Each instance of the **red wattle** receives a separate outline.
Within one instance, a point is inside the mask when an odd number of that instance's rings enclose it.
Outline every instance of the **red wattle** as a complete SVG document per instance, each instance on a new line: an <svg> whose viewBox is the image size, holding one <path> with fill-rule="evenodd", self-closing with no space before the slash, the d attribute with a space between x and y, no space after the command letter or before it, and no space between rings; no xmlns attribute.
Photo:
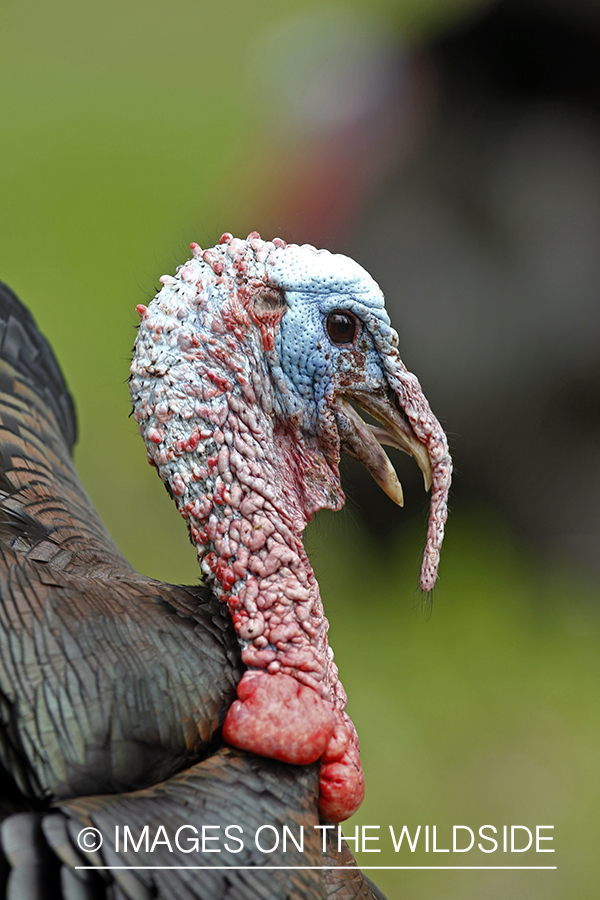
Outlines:
<svg viewBox="0 0 600 900"><path fill-rule="evenodd" d="M319 809L323 818L334 823L350 817L359 807L364 795L364 780L357 747L342 714L310 687L301 684L294 677L279 673L271 674L255 670L245 672L237 688L238 698L229 709L223 728L223 736L227 743L244 750L291 764L306 765L321 759Z"/></svg>
<svg viewBox="0 0 600 900"><path fill-rule="evenodd" d="M319 810L322 818L330 822L339 822L348 818L357 811L364 797L364 777L357 748L351 741L347 750L338 761L322 764L320 771L320 785Z"/></svg>
<svg viewBox="0 0 600 900"><path fill-rule="evenodd" d="M327 745L335 725L335 713L333 705L325 701L311 688L301 684L294 677L282 674L270 674L260 671L246 671L237 687L238 700L234 701L227 714L223 728L223 738L230 744L241 749L284 762L301 765L313 763L321 757Z"/></svg>

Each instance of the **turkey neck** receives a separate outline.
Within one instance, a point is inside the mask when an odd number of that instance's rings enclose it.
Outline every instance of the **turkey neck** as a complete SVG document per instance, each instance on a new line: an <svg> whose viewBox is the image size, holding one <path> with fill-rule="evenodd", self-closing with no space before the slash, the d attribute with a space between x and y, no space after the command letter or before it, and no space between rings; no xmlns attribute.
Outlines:
<svg viewBox="0 0 600 900"><path fill-rule="evenodd" d="M323 698L343 705L345 700L326 638L328 623L324 615L318 584L302 543L302 533L307 522L303 506L304 499L295 471L299 462L297 454L291 453L285 436L274 433L259 439L241 441L225 426L214 438L217 445L217 458L211 458L220 475L211 499L212 507L204 525L198 528L190 520L190 532L197 547L203 572L211 579L221 600L227 603L242 650L242 660L247 666L290 675L315 689ZM243 442L247 444L245 456L238 449Z"/></svg>
<svg viewBox="0 0 600 900"><path fill-rule="evenodd" d="M301 540L304 529L317 508L339 508L343 502L336 459L326 460L320 441L300 412L286 407L286 386L278 372L276 351L252 322L241 302L234 301L221 310L205 305L195 310L176 292L167 293L159 309L138 309L144 321L132 367L132 393L138 394L135 416L147 446L149 462L156 467L187 523L204 574L219 598L227 604L242 651L242 660L247 667L291 675L342 710L347 702L327 640L327 623L316 579Z"/></svg>

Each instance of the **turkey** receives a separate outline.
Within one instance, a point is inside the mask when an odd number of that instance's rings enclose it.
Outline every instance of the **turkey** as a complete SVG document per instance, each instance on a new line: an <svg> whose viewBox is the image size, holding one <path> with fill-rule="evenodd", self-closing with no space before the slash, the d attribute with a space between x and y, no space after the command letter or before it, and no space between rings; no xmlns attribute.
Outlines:
<svg viewBox="0 0 600 900"><path fill-rule="evenodd" d="M344 501L338 467L341 450L358 458L395 502L402 503L402 490L381 443L398 447L414 457L433 495L421 576L422 590L431 590L436 579L451 471L446 439L417 382L401 362L379 287L358 264L342 256L252 235L245 242L227 234L209 251L192 244L192 255L147 307L142 306L130 377L133 410L148 456L186 521L205 578L199 587L177 587L140 576L124 559L99 520L75 473L70 454L76 435L73 405L49 346L22 305L6 287L1 290L0 435L0 697L4 876L8 898L257 898L366 898L383 896L357 868L336 827L359 807L364 791L356 731L345 711L346 698L327 640L327 627L318 587L302 544L302 532L318 508L340 509ZM356 407L370 413L381 425L366 425Z"/></svg>

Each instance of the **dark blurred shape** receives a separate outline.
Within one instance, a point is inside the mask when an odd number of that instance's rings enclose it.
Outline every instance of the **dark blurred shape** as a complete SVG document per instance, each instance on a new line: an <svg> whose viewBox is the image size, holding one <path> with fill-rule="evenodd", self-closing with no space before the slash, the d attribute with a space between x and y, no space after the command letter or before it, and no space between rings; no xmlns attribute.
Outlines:
<svg viewBox="0 0 600 900"><path fill-rule="evenodd" d="M585 102L597 109L600 96L600 67L597 53L600 22L600 3L577 0L557 2L512 1L495 5L484 17L478 17L475 23L463 25L432 48L447 80L446 85L458 79L482 86L485 90L504 97L510 102L542 97L562 98L577 103Z"/></svg>
<svg viewBox="0 0 600 900"><path fill-rule="evenodd" d="M423 131L431 86L431 74L425 56L410 49L375 10L347 10L326 6L293 12L255 45L250 56L249 81L252 87L249 103L257 96L268 96L270 101L259 109L272 138L267 145L269 179L259 180L257 195L253 200L253 214L267 202L268 210L261 218L264 234L280 233L289 240L337 249L351 236L358 216L384 175L408 156ZM263 167L265 147L261 147Z"/></svg>
<svg viewBox="0 0 600 900"><path fill-rule="evenodd" d="M378 192L354 238L344 248L378 278L400 335L404 362L422 372L425 391L450 435L456 463L454 505L483 498L494 503L539 546L597 566L600 559L600 361L598 350L600 339L600 9L598 4L501 3L428 48L437 74L438 109L432 127L416 153ZM358 502L381 533L398 517L390 507L368 508L358 481ZM408 484L407 506L412 506L412 484ZM403 481L413 477L407 468Z"/></svg>

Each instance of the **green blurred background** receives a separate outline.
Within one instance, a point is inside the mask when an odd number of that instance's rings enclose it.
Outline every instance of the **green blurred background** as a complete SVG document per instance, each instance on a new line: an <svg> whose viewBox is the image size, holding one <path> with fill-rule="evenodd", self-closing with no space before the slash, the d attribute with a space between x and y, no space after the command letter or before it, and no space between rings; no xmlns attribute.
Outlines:
<svg viewBox="0 0 600 900"><path fill-rule="evenodd" d="M473 0L375 0L332 4L189 0L3 4L0 67L0 275L30 307L56 351L75 399L80 432L75 461L86 488L125 555L144 573L175 582L196 582L197 564L185 528L149 466L129 410L127 375L138 304L153 296L159 277L187 258L191 239L209 247L224 230L322 243L356 256L384 286L410 367L417 371L450 433L459 471L434 609L424 609L415 591L427 509L408 463L398 462L408 485L406 511L392 510L352 468L349 511L317 519L306 538L331 622L330 636L362 745L368 795L359 813L345 827L380 825L381 854L357 853L362 865L557 865L557 871L385 871L370 873L391 898L565 898L581 900L598 896L598 773L599 592L597 573L598 498L597 353L580 348L598 334L597 293L577 285L588 306L571 314L586 333L570 332L574 360L588 360L582 373L567 355L566 324L538 339L540 362L523 335L541 333L541 312L502 306L496 320L487 318L512 239L523 252L523 222L534 221L532 247L561 202L555 193L548 209L536 193L499 227L480 197L523 198L537 171L535 143L531 178L502 182L488 195L481 160L498 141L473 126L498 128L515 111L515 91L480 77L491 35L516 34L516 43L494 44L508 73L525 29L522 20L584 34L591 55L599 20L595 3L484 3ZM387 828L436 824L443 847L452 825L554 825L556 854L393 854ZM436 196L459 214L425 230L405 305L407 333L393 295L403 292L388 262ZM590 90L564 99L566 122L597 145L599 81L591 67L580 79ZM505 352L501 327L511 327L512 354L528 361L518 378L524 424L519 425L514 383L504 394L488 360ZM567 199L596 197L598 171L570 163L566 153L562 171ZM463 226L467 218L488 263L473 288L469 254L462 269L452 268L468 243ZM570 252L558 279L570 304L583 263ZM590 518L584 528L544 532L538 523L559 517L558 496L575 522ZM571 207L564 227L593 233L590 256L597 256L596 221ZM458 358L471 360L468 383L483 386L479 399L449 373ZM565 51L558 42L556 65L545 59L555 96L561 96ZM386 211L397 190L409 223L404 232ZM439 340L432 331L434 296L448 296ZM444 338L453 330L471 341L444 355ZM424 283L423 312L412 322L410 296ZM537 114L529 93L516 118L529 124ZM380 270L369 245L375 234L387 251ZM459 307L469 288L477 292L477 315ZM548 377L541 364L557 346L563 355ZM587 180L579 192L567 192L571 172ZM525 298L543 289L524 278L519 283ZM557 390L562 371L572 393ZM549 473L543 466L565 444ZM478 362L484 336L490 345Z"/></svg>

